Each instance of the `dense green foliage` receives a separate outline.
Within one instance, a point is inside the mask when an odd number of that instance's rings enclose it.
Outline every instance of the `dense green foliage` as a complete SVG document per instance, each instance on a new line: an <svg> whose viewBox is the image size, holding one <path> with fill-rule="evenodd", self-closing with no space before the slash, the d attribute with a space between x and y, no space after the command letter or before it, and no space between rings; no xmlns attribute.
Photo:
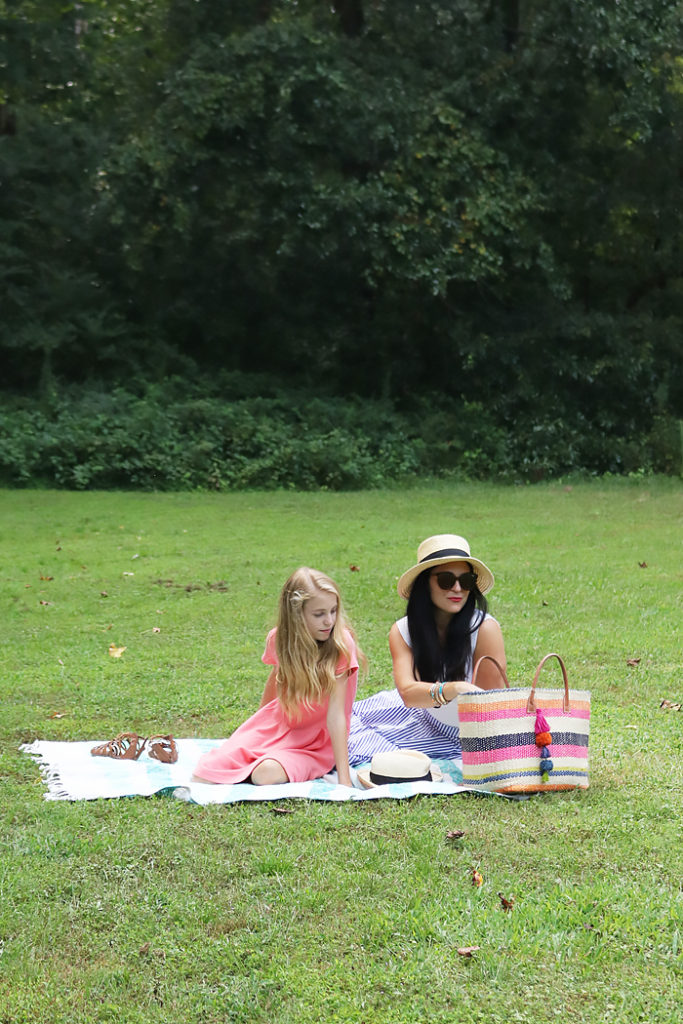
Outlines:
<svg viewBox="0 0 683 1024"><path fill-rule="evenodd" d="M378 399L414 414L423 395L442 391L456 407L486 409L479 437L463 450L497 448L499 437L516 439L519 457L497 460L497 470L536 466L537 437L553 437L542 472L622 470L652 466L652 437L677 439L676 420L682 416L683 210L678 200L683 152L683 21L680 2L671 0L519 2L345 0L329 5L315 0L213 3L208 0L91 0L77 5L53 0L0 0L5 86L0 98L0 272L4 286L0 347L7 390L52 397L66 382L117 387L181 374L187 381L224 370L274 374L283 386L321 395ZM679 442L667 440L654 465L666 471L678 469Z"/></svg>
<svg viewBox="0 0 683 1024"><path fill-rule="evenodd" d="M592 433L587 418L582 421L585 429L567 442L567 426L560 421L530 428L520 437L497 426L495 415L478 404L464 402L452 409L440 394L425 395L400 412L387 401L352 398L317 398L257 376L234 374L193 384L174 379L135 394L119 386L110 393L73 387L46 403L16 401L0 415L0 483L13 486L49 485L64 488L132 488L148 490L279 488L347 490L380 487L419 477L494 479L505 481L539 480L576 472L605 473L674 472L678 435L666 419L656 421L650 433L637 441L607 439Z"/></svg>

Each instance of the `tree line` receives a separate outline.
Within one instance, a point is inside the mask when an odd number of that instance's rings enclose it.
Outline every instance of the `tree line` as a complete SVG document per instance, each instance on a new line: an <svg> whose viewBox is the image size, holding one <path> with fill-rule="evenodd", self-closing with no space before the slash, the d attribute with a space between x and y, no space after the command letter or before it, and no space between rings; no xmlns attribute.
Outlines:
<svg viewBox="0 0 683 1024"><path fill-rule="evenodd" d="M304 406L312 396L351 397L405 419L407 435L448 445L464 459L485 448L492 473L497 461L554 471L678 470L680 455L678 421L683 416L682 333L683 24L680 3L663 0L561 0L549 5L536 0L230 0L0 0L3 80L0 90L0 272L3 281L0 329L4 402L13 411L39 400L48 415L64 397L121 387L140 399L184 381L211 400L233 402L279 393Z"/></svg>

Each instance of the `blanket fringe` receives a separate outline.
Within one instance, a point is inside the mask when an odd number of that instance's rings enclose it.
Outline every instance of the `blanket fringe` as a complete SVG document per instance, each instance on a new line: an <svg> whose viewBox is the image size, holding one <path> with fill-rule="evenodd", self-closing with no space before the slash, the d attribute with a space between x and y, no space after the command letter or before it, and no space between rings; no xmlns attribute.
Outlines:
<svg viewBox="0 0 683 1024"><path fill-rule="evenodd" d="M43 795L45 800L68 800L72 798L64 786L59 770L45 761L45 754L40 748L40 741L34 741L34 743L21 745L19 749L28 754L36 761L42 778L47 786L48 792Z"/></svg>

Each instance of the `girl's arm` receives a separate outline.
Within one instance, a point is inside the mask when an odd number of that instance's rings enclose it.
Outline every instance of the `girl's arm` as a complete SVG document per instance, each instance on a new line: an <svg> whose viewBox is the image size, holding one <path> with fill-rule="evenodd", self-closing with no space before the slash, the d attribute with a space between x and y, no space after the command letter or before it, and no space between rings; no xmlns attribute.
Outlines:
<svg viewBox="0 0 683 1024"><path fill-rule="evenodd" d="M273 667L267 679L259 707L260 709L277 697L277 682L276 678L277 674L277 669Z"/></svg>
<svg viewBox="0 0 683 1024"><path fill-rule="evenodd" d="M342 785L352 787L349 767L348 746L348 729L345 710L348 679L348 672L343 675L337 678L334 689L330 695L327 714L327 727L331 740L339 782Z"/></svg>

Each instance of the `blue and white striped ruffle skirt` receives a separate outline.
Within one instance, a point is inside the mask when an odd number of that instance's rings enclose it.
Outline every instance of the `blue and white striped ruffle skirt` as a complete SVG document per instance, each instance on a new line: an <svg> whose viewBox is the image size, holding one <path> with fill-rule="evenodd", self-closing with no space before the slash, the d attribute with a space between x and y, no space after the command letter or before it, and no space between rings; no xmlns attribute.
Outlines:
<svg viewBox="0 0 683 1024"><path fill-rule="evenodd" d="M396 689L380 692L362 700L358 700L353 704L349 740L349 759L352 766L370 761L374 753L404 748L419 750L434 758L461 758L461 749L458 727L438 722L426 709L406 707Z"/></svg>

